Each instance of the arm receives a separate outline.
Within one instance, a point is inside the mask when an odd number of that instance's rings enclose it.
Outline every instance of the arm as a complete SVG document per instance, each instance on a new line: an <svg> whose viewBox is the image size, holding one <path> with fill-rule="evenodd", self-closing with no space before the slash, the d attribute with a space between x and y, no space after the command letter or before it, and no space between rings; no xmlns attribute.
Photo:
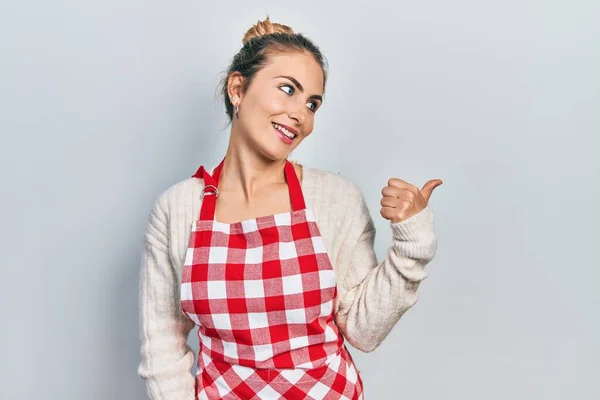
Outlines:
<svg viewBox="0 0 600 400"><path fill-rule="evenodd" d="M434 257L437 247L437 240L434 230L432 210L428 206L415 215L399 223L390 223L392 231L392 244L382 262L378 263L373 247L375 235L375 226L361 194L360 199L360 217L356 228L362 232L352 254L347 275L346 285L347 291L340 296L336 321L347 341L361 351L370 352L379 346L404 313L416 303L418 297L417 290L420 283L427 275L424 269L427 263Z"/></svg>
<svg viewBox="0 0 600 400"><path fill-rule="evenodd" d="M145 379L147 391L151 400L194 400L195 380L190 372L194 359L194 354L187 344L187 337L194 324L180 312L179 297L180 288L177 274L170 260L167 231L167 216L161 209L161 199L158 200L152 212L146 232L142 257L139 288L140 310L141 362L137 372Z"/></svg>

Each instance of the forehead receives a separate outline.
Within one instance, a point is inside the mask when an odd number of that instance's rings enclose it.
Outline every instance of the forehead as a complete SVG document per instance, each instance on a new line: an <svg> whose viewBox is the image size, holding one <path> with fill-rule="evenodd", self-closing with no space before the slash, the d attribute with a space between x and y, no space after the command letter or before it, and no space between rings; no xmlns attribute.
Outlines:
<svg viewBox="0 0 600 400"><path fill-rule="evenodd" d="M274 53L269 56L269 61L259 73L263 79L269 80L274 79L279 76L289 76L295 78L304 88L306 94L322 94L323 90L324 80L322 68L310 53L298 52L287 52L285 53Z"/></svg>

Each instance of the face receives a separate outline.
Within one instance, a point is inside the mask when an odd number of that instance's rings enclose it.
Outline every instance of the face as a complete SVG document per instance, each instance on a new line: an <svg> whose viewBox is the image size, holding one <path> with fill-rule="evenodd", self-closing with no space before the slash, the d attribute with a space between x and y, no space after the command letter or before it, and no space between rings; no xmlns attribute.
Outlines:
<svg viewBox="0 0 600 400"><path fill-rule="evenodd" d="M313 131L315 114L322 103L324 79L321 67L310 53L293 52L270 55L268 64L258 71L245 93L230 89L230 98L237 95L239 107L239 119L234 118L232 133L262 155L271 160L283 160ZM230 79L230 88L235 86L235 80Z"/></svg>

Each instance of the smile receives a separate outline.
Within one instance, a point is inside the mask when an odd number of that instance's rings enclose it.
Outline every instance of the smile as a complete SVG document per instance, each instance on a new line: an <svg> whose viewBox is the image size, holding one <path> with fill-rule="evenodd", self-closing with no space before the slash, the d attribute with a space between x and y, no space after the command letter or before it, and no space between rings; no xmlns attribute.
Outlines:
<svg viewBox="0 0 600 400"><path fill-rule="evenodd" d="M276 123L272 123L273 127L282 133L284 135L290 139L294 139L297 135L296 133L292 132L286 128Z"/></svg>

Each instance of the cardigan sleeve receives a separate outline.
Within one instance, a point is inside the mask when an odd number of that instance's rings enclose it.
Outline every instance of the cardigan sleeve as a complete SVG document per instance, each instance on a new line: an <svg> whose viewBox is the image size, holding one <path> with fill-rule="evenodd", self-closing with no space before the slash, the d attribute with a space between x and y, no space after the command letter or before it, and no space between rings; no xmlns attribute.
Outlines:
<svg viewBox="0 0 600 400"><path fill-rule="evenodd" d="M164 196L160 197L153 208L145 234L141 265L139 285L140 336L141 340L141 360L138 370L139 375L145 379L147 392L151 400L194 400L195 381L191 373L194 357L193 351L187 344L187 337L194 325L180 310L178 276L171 261L167 231L168 217L164 210Z"/></svg>
<svg viewBox="0 0 600 400"><path fill-rule="evenodd" d="M346 291L339 297L336 318L336 322L348 342L356 348L364 352L370 352L377 348L406 311L416 303L418 296L417 292L420 282L428 276L424 268L433 258L437 249L437 240L434 230L434 220L432 210L428 206L415 215L399 223L390 223L392 234L392 245L381 262L378 261L374 251L375 228L362 194L358 192L358 217L352 229L358 229L358 239L351 253L345 285Z"/></svg>

